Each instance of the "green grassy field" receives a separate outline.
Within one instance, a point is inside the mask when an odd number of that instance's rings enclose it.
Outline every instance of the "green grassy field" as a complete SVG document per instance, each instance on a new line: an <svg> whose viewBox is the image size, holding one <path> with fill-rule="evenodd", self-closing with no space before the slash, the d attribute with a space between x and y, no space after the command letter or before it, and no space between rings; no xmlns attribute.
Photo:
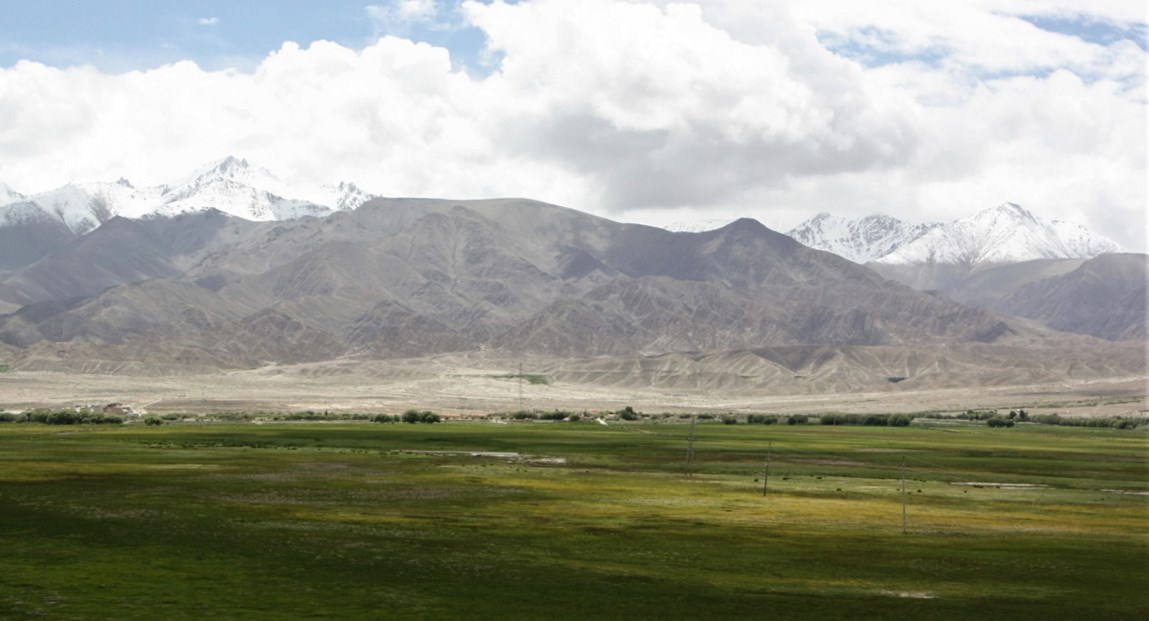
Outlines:
<svg viewBox="0 0 1149 621"><path fill-rule="evenodd" d="M739 619L1149 619L1149 438L1144 431L1027 426L994 430L981 425L895 428L699 424L692 474L685 474L686 425L601 425L586 423L392 425L343 423L84 426L0 424L0 619ZM761 493L767 442L773 445L767 497ZM901 463L905 458L907 533L902 533Z"/></svg>

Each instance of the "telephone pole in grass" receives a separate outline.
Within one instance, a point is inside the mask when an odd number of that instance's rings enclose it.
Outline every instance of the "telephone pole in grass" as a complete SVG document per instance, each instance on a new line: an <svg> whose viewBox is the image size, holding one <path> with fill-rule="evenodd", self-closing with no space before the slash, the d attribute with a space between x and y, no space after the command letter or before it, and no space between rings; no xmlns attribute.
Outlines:
<svg viewBox="0 0 1149 621"><path fill-rule="evenodd" d="M686 458L686 472L687 476L692 476L691 467L694 455L693 445L695 437L694 433L696 420L696 416L692 414L688 436L688 444Z"/></svg>
<svg viewBox="0 0 1149 621"><path fill-rule="evenodd" d="M769 468L772 451L772 440L768 444L768 451L765 463L764 469L763 490L762 495L767 497L768 484Z"/></svg>
<svg viewBox="0 0 1149 621"><path fill-rule="evenodd" d="M905 465L906 459L903 455L901 465L901 483L902 505L902 534L907 534L906 517L906 495L905 472Z"/></svg>

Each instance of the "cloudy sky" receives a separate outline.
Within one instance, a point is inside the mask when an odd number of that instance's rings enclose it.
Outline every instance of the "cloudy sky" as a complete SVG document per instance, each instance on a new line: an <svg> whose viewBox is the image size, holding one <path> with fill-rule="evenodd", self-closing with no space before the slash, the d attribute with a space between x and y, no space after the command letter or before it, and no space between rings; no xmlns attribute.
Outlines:
<svg viewBox="0 0 1149 621"><path fill-rule="evenodd" d="M74 181L129 179L138 186L178 181L203 164L233 154L286 178L313 184L350 180L380 195L465 198L522 195L622 220L657 224L749 216L784 231L821 211L852 217L881 212L915 222L953 220L1011 200L1047 218L1082 223L1134 250L1146 251L1147 173L1147 19L1145 2L1125 0L865 0L695 0L345 1L0 0L0 181L28 195Z"/></svg>

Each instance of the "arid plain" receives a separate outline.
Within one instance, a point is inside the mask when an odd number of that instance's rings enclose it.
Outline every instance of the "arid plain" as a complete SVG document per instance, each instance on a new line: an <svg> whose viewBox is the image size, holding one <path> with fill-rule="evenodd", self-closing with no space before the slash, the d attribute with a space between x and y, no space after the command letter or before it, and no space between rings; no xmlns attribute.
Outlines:
<svg viewBox="0 0 1149 621"><path fill-rule="evenodd" d="M958 412L984 408L1025 408L1033 412L1080 416L1149 416L1148 380L1144 374L1050 378L1041 374L992 372L1004 378L999 384L961 384L960 376L947 381L878 382L871 388L809 390L818 379L800 375L767 381L751 378L720 380L728 374L711 371L711 387L690 378L693 371L680 361L643 373L611 359L561 360L473 354L381 361L336 361L204 374L166 375L81 373L53 371L25 371L0 374L0 409L16 410L119 402L149 413L248 411L398 412L408 408L431 409L448 416L469 416L525 410L613 411L628 405L646 412L820 413L825 412L870 413ZM587 381L587 367L597 366L597 376ZM608 364L615 369L612 375L601 368ZM526 380L519 380L520 361Z"/></svg>

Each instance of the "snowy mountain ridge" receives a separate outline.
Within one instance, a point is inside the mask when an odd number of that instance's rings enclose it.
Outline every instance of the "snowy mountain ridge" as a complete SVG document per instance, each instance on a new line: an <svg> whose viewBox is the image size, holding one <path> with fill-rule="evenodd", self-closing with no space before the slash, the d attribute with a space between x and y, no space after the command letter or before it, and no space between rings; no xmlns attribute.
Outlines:
<svg viewBox="0 0 1149 621"><path fill-rule="evenodd" d="M683 232L696 233L714 230L722 227L732 222L734 218L716 218L694 221L677 221L666 225L660 228L673 232Z"/></svg>
<svg viewBox="0 0 1149 621"><path fill-rule="evenodd" d="M962 265L986 263L1012 263L1040 259L1069 258L1090 258L1106 253L1124 251L1118 244L1081 226L1061 221L1047 221L1014 203L1004 203L969 217L946 223L911 224L888 216L876 215L854 220L821 213L792 230L787 234L806 246L828 251L858 263L876 262L893 265L932 263Z"/></svg>
<svg viewBox="0 0 1149 621"><path fill-rule="evenodd" d="M199 169L183 182L136 189L126 178L113 182L69 184L57 189L30 196L25 196L0 183L0 226L36 219L61 222L76 234L84 234L113 216L139 218L156 215L168 216L214 209L245 219L259 221L291 219L306 216L324 216L337 211L353 209L374 197L348 182L317 188L294 187L264 169L253 167L245 160L229 156Z"/></svg>
<svg viewBox="0 0 1149 621"><path fill-rule="evenodd" d="M886 215L872 215L856 220L847 219L823 212L788 232L790 236L804 245L836 254L856 263L863 264L884 256L917 239L939 225L934 223L924 224L911 224Z"/></svg>
<svg viewBox="0 0 1149 621"><path fill-rule="evenodd" d="M0 183L0 205L7 204L23 200L25 197L8 186L6 184Z"/></svg>
<svg viewBox="0 0 1149 621"><path fill-rule="evenodd" d="M1046 221L1014 203L1005 203L966 218L957 220L934 228L918 238L877 259L879 263L896 264L939 263L965 265L988 263L1014 263L1039 259L1092 258L1104 253L1123 252L1120 245L1081 226L1061 221Z"/></svg>

